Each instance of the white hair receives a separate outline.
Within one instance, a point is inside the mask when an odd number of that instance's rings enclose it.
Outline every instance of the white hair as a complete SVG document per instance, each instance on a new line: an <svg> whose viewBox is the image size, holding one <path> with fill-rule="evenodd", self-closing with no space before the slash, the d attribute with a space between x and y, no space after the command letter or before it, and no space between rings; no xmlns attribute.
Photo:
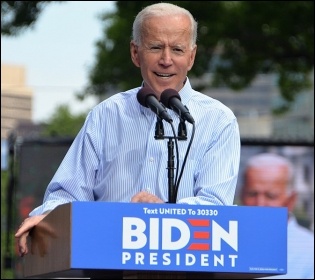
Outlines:
<svg viewBox="0 0 315 280"><path fill-rule="evenodd" d="M153 4L146 7L139 12L136 17L133 24L132 33L132 39L136 45L140 45L142 41L142 29L143 23L146 19L150 17L161 16L165 16L184 15L188 16L191 22L191 45L192 49L195 45L197 40L197 22L189 11L183 8L173 4L167 3L156 3L158 4Z"/></svg>
<svg viewBox="0 0 315 280"><path fill-rule="evenodd" d="M272 153L262 153L255 155L250 158L249 159L246 164L245 170L252 167L262 167L266 166L271 167L286 167L288 170L288 190L289 192L293 190L293 189L294 167L291 161L287 158L278 154Z"/></svg>

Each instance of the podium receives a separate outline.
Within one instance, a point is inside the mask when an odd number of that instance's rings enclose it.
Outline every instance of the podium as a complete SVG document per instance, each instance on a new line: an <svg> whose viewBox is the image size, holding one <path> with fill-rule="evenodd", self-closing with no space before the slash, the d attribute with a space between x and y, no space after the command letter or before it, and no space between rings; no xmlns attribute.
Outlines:
<svg viewBox="0 0 315 280"><path fill-rule="evenodd" d="M223 206L172 204L123 203L109 202L73 202L59 206L51 212L36 226L32 230L28 241L29 253L23 257L23 272L25 278L43 278L142 279L233 279L256 278L287 273L287 208L277 207Z"/></svg>

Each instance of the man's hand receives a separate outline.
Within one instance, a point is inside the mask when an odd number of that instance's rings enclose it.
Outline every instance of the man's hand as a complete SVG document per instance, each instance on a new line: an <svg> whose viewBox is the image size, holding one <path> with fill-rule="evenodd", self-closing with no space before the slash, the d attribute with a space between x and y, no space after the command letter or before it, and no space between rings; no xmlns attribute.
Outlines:
<svg viewBox="0 0 315 280"><path fill-rule="evenodd" d="M156 196L145 191L142 191L138 193L131 198L131 202L142 203L163 203L165 202Z"/></svg>
<svg viewBox="0 0 315 280"><path fill-rule="evenodd" d="M27 238L29 236L30 230L42 220L48 213L46 214L44 214L27 218L22 222L17 231L15 234L15 238L19 239L18 240L18 245L19 255L22 257L28 253Z"/></svg>

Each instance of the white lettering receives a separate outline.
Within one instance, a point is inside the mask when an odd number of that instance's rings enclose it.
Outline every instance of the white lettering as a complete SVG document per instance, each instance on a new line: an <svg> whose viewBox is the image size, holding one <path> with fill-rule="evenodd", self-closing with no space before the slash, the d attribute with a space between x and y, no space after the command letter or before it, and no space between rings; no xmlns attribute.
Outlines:
<svg viewBox="0 0 315 280"><path fill-rule="evenodd" d="M163 265L170 265L171 263L170 257L170 253L166 253L164 254L163 255Z"/></svg>
<svg viewBox="0 0 315 280"><path fill-rule="evenodd" d="M160 208L159 211L160 214L168 214L181 215L185 215L187 212L187 210L185 209L167 208Z"/></svg>
<svg viewBox="0 0 315 280"><path fill-rule="evenodd" d="M229 232L225 231L219 224L214 221L212 221L212 250L215 251L221 251L221 240L223 240L229 244L235 251L238 251L238 222L236 221L229 221Z"/></svg>
<svg viewBox="0 0 315 280"><path fill-rule="evenodd" d="M201 254L201 266L209 266L209 261L208 258L209 260L209 255L207 254Z"/></svg>
<svg viewBox="0 0 315 280"><path fill-rule="evenodd" d="M178 250L184 248L188 243L190 239L190 231L188 225L184 222L178 219L162 219L162 237L163 235L162 248L164 250ZM180 238L176 241L172 241L172 228L177 228L180 232L181 233Z"/></svg>
<svg viewBox="0 0 315 280"><path fill-rule="evenodd" d="M157 259L157 253L150 253L150 265L157 265L158 264Z"/></svg>
<svg viewBox="0 0 315 280"><path fill-rule="evenodd" d="M231 266L234 267L235 267L235 260L239 257L236 255L229 255L229 257L231 260Z"/></svg>
<svg viewBox="0 0 315 280"><path fill-rule="evenodd" d="M169 250L173 251L185 248L190 241L191 235L191 230L187 223L179 219L173 218L150 218L149 220L148 229L146 222L140 218L132 217L123 217L122 240L122 247L125 249L133 249L135 250L144 248L147 244L150 250L157 250L161 249L165 251ZM238 221L229 221L229 226L228 231L212 219L211 236L211 247L212 251L222 251L223 240L233 249L238 252Z"/></svg>
<svg viewBox="0 0 315 280"><path fill-rule="evenodd" d="M125 263L131 259L131 254L127 252L123 252L122 255L122 264L127 264Z"/></svg>
<svg viewBox="0 0 315 280"><path fill-rule="evenodd" d="M221 253L220 258L218 256L214 255L214 265L215 267L219 265L217 264L220 263L223 267L224 265L224 254L223 256Z"/></svg>
<svg viewBox="0 0 315 280"><path fill-rule="evenodd" d="M157 218L151 218L150 221L150 249L153 250L158 249L159 247L159 219Z"/></svg>
<svg viewBox="0 0 315 280"><path fill-rule="evenodd" d="M143 266L144 262L144 254L139 252L136 252L135 255L135 264L142 264Z"/></svg>
<svg viewBox="0 0 315 280"><path fill-rule="evenodd" d="M194 255L190 254L186 254L185 259L185 263L187 266L190 265L194 265L196 261L196 259Z"/></svg>
<svg viewBox="0 0 315 280"><path fill-rule="evenodd" d="M138 249L142 248L146 245L147 241L147 238L144 232L146 228L146 224L145 223L142 219L138 218L128 217L124 217L123 220L123 227L122 231L123 235L123 239L122 241L124 250L125 249ZM137 238L135 239L137 240L132 241L133 237Z"/></svg>
<svg viewBox="0 0 315 280"><path fill-rule="evenodd" d="M136 252L132 255L131 253L127 252L122 252L122 264L126 264L132 261L136 265L159 265L168 266L172 264L178 266L182 265L189 266L193 266L198 265L202 267L210 267L209 260L210 255L208 254L195 255L190 253L184 254L177 253L173 254L169 253L164 253L160 255L159 253L155 252L148 253L147 255L141 252ZM230 255L226 256L222 254L220 255L213 255L213 267L221 266L224 267L224 266L235 267L236 263L237 255ZM225 259L228 258L231 260L230 264L225 264Z"/></svg>

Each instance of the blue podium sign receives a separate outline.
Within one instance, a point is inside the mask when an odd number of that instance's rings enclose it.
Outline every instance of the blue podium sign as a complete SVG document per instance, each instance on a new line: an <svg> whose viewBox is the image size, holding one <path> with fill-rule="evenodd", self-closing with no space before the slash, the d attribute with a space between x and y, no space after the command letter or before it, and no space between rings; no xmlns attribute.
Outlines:
<svg viewBox="0 0 315 280"><path fill-rule="evenodd" d="M24 278L38 276L42 278L77 277L96 276L104 279L108 276L111 280L117 273L128 278L132 273L152 279L159 274L170 274L187 278L180 279L239 278L256 278L273 275L287 274L287 208L246 206L217 206L174 204L97 202L74 202L59 206L50 213L32 230L29 241L30 253L24 256Z"/></svg>
<svg viewBox="0 0 315 280"><path fill-rule="evenodd" d="M107 269L130 270L179 271L244 273L285 274L287 270L287 220L288 214L286 208L237 206L215 206L172 204L154 204L91 202L72 202L71 233L71 269Z"/></svg>

